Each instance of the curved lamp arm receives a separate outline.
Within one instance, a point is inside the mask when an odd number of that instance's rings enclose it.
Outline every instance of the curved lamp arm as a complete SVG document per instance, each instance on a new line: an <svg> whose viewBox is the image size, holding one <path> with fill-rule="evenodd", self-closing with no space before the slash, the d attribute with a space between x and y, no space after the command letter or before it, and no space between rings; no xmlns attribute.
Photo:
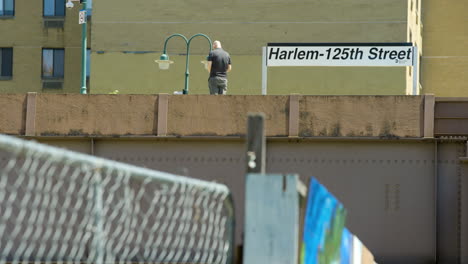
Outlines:
<svg viewBox="0 0 468 264"><path fill-rule="evenodd" d="M185 36L181 34L175 33L177 34L173 34L166 38L164 45L163 54L167 54L167 44L170 39L174 37L179 37L183 38L187 46L189 42Z"/></svg>
<svg viewBox="0 0 468 264"><path fill-rule="evenodd" d="M212 50L212 42L210 38L206 35L201 33L199 33L194 35L189 39L188 44L188 46L189 46L192 39L198 36L204 37L204 38L208 40L210 49L209 52L213 51ZM208 59L209 55L208 54L206 61L202 61L200 62L204 65L205 69L209 69L207 68L208 63ZM187 54L188 52L188 47L187 48ZM188 62L187 63L188 65Z"/></svg>
<svg viewBox="0 0 468 264"><path fill-rule="evenodd" d="M175 33L177 34L173 34L166 38L164 45L163 53L160 58L160 60L156 60L156 61L160 66L160 69L169 69L169 64L173 61L169 61L169 57L167 54L167 44L170 39L174 37L179 37L183 38L186 44L187 53L186 54L186 64L185 81L185 85L183 90L183 94L188 94L189 80L189 58L190 52L189 54L191 40L192 41L195 37L203 37L208 40L209 44L209 50L211 53L212 47L212 41L207 35L199 33L194 35L188 39L183 35L181 34ZM162 64L165 66L161 66Z"/></svg>
<svg viewBox="0 0 468 264"><path fill-rule="evenodd" d="M203 37L208 40L210 47L210 53L212 49L212 42L210 38L207 35L199 33L194 35L188 40L187 45L188 46L189 46L191 41L196 37L199 36Z"/></svg>
<svg viewBox="0 0 468 264"><path fill-rule="evenodd" d="M211 53L212 47L212 42L210 38L207 35L199 33L197 34L196 34L191 37L190 38L187 43L187 47L186 66L186 70L185 77L186 75L185 82L185 87L183 91L183 94L188 94L189 80L188 78L189 74L189 54L190 44L192 40L196 37L203 37L208 40L209 44L209 50Z"/></svg>
<svg viewBox="0 0 468 264"><path fill-rule="evenodd" d="M173 63L173 61L171 61L170 62L169 57L167 54L167 44L170 39L174 37L178 37L182 38L185 41L186 47L188 44L187 38L184 35L176 33L177 34L173 34L166 38L164 45L163 54L161 55L159 60L154 60L159 64L159 68L163 70L165 70L169 69L169 65Z"/></svg>

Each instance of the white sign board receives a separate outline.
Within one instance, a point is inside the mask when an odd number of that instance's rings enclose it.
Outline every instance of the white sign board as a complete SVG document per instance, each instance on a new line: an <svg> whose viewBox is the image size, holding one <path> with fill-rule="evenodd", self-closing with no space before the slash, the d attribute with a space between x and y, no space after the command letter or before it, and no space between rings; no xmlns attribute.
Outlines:
<svg viewBox="0 0 468 264"><path fill-rule="evenodd" d="M80 10L79 13L79 24L85 24L86 22L86 10Z"/></svg>
<svg viewBox="0 0 468 264"><path fill-rule="evenodd" d="M413 46L295 46L267 46L267 67L284 66L388 66L413 66Z"/></svg>
<svg viewBox="0 0 468 264"><path fill-rule="evenodd" d="M418 75L418 66L417 62L418 50L417 46L412 46L412 43L269 43L267 47L262 47L262 94L267 95L267 83L268 67L297 66L352 66L356 67L363 66L382 66L386 67L407 66L412 66L413 86L411 93L413 95L419 94Z"/></svg>

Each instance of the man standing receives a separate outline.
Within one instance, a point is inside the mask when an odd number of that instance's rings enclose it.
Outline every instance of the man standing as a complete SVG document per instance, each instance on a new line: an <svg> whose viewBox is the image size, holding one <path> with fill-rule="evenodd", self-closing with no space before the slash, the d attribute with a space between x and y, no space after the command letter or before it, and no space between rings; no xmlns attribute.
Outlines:
<svg viewBox="0 0 468 264"><path fill-rule="evenodd" d="M217 40L213 42L213 49L210 53L208 57L208 61L207 70L211 73L208 82L209 86L210 94L226 94L227 88L227 72L231 72L231 61L229 53L223 50L220 41Z"/></svg>

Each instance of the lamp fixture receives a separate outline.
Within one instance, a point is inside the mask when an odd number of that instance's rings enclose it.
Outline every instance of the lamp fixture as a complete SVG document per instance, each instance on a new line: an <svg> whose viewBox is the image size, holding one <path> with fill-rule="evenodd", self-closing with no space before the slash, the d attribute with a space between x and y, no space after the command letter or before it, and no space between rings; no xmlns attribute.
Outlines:
<svg viewBox="0 0 468 264"><path fill-rule="evenodd" d="M174 63L173 61L169 60L169 56L166 54L162 54L159 60L155 60L155 62L159 64L159 69L164 70L168 70L170 66L170 64Z"/></svg>

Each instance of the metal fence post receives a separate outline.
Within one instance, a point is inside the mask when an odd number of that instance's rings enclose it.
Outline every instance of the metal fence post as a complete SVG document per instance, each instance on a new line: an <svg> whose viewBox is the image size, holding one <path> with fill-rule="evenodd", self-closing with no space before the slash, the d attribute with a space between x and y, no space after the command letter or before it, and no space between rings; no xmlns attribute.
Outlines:
<svg viewBox="0 0 468 264"><path fill-rule="evenodd" d="M103 209L104 211L103 202L103 189L101 176L100 169L96 169L98 170L94 176L93 188L94 216L94 238L93 245L95 252L95 259L94 263L99 264L104 264L104 239L103 234L104 228L104 224Z"/></svg>

